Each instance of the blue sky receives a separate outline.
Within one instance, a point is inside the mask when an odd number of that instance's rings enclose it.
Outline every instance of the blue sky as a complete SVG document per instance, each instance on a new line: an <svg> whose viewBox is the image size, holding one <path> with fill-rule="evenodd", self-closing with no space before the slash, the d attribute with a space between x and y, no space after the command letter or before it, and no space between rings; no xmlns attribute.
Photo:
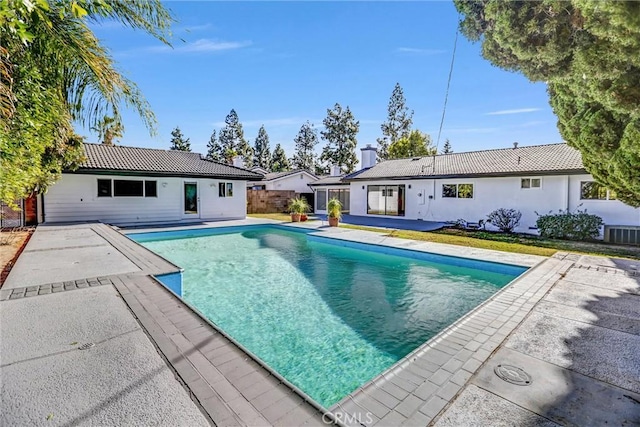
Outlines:
<svg viewBox="0 0 640 427"><path fill-rule="evenodd" d="M205 153L211 131L221 128L230 108L236 109L251 146L261 124L265 125L273 148L277 142L282 144L289 157L293 155L293 140L303 122L309 119L320 130L327 110L337 102L350 108L360 123L358 147L374 144L381 134L380 125L386 118L388 100L397 81L403 87L408 107L414 110L414 127L430 134L435 143L441 117L458 16L452 2L166 2L178 21L174 26L173 49L143 34L109 23L93 27L97 35L110 50L121 71L138 84L158 118L158 135L152 137L133 111L124 115L125 135L118 144L168 149L171 129L178 125L191 142L193 151ZM548 104L545 84L531 84L522 76L494 67L480 56L480 44L472 44L460 35L440 147L448 137L455 152L512 146L513 141L528 145L562 142L556 127L556 119ZM85 129L77 129L91 142L97 142L97 136Z"/></svg>

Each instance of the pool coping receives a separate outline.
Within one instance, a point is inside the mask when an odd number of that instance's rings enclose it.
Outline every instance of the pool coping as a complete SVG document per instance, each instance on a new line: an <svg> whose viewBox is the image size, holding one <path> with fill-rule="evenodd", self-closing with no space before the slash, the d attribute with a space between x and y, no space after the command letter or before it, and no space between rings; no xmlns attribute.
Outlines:
<svg viewBox="0 0 640 427"><path fill-rule="evenodd" d="M398 425L405 422L409 425L427 423L433 420L463 388L465 384L524 318L534 306L573 263L534 256L522 256L519 265L528 267L527 271L517 277L495 294L389 368L329 408L324 408L292 384L294 390L315 407L320 408L340 424L349 425ZM240 225L276 225L280 228L292 228L303 229L310 234L343 241L363 243L441 255L433 249L440 246L425 245L404 239L392 238L382 233L364 231L366 237L378 236L379 242L363 241L362 231L348 230L299 224L292 225L275 222L262 222L258 224L221 224L214 227L203 225L196 227L179 227L180 231L196 228L224 228ZM238 346L273 375L281 376L244 347ZM127 234L167 231L160 229L128 230ZM487 261L495 262L496 251L478 250L489 254ZM448 252L446 255L461 258L469 258ZM200 314L197 310L185 303L193 312ZM548 271L541 275L539 268ZM549 262L554 265L543 267Z"/></svg>

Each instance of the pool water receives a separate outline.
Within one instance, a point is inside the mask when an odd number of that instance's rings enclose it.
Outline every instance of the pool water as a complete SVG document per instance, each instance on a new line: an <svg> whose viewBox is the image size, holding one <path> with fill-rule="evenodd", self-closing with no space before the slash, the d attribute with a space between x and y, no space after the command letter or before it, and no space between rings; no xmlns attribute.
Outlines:
<svg viewBox="0 0 640 427"><path fill-rule="evenodd" d="M305 234L268 227L252 227L242 231L205 236L164 240L141 239L143 245L184 268L183 299L286 378L322 405L329 407L389 367L514 279L513 270L508 274L430 262L339 246L309 239ZM161 232L157 239L166 239Z"/></svg>

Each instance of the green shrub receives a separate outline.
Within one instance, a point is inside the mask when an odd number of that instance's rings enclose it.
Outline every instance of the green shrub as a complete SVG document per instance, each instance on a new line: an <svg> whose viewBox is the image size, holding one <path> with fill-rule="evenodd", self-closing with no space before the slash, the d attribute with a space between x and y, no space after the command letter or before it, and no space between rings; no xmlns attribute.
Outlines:
<svg viewBox="0 0 640 427"><path fill-rule="evenodd" d="M597 238L600 234L600 229L604 224L602 218L596 215L589 214L585 211L577 210L573 213L568 211L560 211L555 214L538 215L536 225L542 237L575 240L591 240Z"/></svg>
<svg viewBox="0 0 640 427"><path fill-rule="evenodd" d="M519 223L522 215L520 211L513 209L509 209L502 208L495 210L488 215L487 220L489 222L503 232L512 233Z"/></svg>

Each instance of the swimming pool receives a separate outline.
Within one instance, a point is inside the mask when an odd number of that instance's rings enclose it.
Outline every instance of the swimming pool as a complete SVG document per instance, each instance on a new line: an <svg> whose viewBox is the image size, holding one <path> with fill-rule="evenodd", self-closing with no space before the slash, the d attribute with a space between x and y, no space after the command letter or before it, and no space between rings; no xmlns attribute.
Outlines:
<svg viewBox="0 0 640 427"><path fill-rule="evenodd" d="M366 382L379 374L524 272L526 268L340 241L268 226L250 227L138 234L129 235L151 250L184 268L182 298L292 383L325 407L329 407Z"/></svg>

